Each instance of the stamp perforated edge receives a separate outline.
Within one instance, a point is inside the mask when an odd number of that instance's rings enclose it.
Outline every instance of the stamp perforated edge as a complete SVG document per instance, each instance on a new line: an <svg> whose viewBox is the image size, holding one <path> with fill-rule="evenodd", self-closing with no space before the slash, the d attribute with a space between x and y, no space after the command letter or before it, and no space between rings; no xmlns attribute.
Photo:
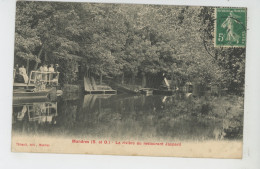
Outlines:
<svg viewBox="0 0 260 169"><path fill-rule="evenodd" d="M214 47L217 48L244 48L246 47L247 39L247 7L216 7L214 8L214 12L213 16L215 20L214 23ZM217 18L217 8L221 8L234 9L244 9L245 11L245 24L246 36L245 34L246 38L246 42L245 45L216 45L216 36L217 30L216 32Z"/></svg>

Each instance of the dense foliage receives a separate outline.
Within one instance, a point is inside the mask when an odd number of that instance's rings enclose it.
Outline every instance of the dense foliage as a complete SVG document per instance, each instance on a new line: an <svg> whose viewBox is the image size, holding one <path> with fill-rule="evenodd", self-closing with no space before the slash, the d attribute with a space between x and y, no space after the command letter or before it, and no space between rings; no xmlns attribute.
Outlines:
<svg viewBox="0 0 260 169"><path fill-rule="evenodd" d="M65 68L72 62L74 55L81 57L85 67L94 74L112 77L122 77L134 80L136 76L146 76L165 73L167 77L172 79L177 85L182 85L189 81L198 81L204 84L214 84L230 88L237 89L243 87L244 82L245 48L214 48L213 42L214 36L214 9L210 7L193 7L149 5L109 4L81 3L37 2L30 2L18 1L17 6L15 38L15 62L26 64L29 70L36 69L39 63L59 63L61 69L68 72L63 72L64 83L71 83L77 80L75 73L71 73L73 68L69 69Z"/></svg>

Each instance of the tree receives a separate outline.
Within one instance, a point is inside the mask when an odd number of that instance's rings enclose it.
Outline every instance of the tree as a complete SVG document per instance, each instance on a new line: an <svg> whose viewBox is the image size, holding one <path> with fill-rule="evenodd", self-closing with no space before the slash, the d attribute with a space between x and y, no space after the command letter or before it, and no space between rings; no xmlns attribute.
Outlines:
<svg viewBox="0 0 260 169"><path fill-rule="evenodd" d="M35 2L18 1L17 6L15 56L16 60L22 59L28 63L27 70L29 67L29 63L34 63L34 68L38 68L38 63L45 63L58 62L61 66L65 79L62 81L70 83L77 80L75 73L68 73L73 71L73 67L66 69L75 55L86 62L86 66L88 71L95 75L99 75L102 83L102 77L105 76L114 78L120 76L123 83L125 79L131 79L132 83L135 84L135 79L141 75L144 83L149 76L166 74L167 78L171 78L177 85L183 85L189 81L196 81L206 85L214 83L220 86L226 86L239 88L243 86L244 76L245 49L241 48L215 48L213 43L214 33L214 8L208 7L194 7L150 5L108 4L83 3Z"/></svg>

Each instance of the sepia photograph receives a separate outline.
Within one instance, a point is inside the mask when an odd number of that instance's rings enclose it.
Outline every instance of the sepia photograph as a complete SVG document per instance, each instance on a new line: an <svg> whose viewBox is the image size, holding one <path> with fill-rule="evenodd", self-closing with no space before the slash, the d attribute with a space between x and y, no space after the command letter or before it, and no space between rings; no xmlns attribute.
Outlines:
<svg viewBox="0 0 260 169"><path fill-rule="evenodd" d="M245 70L247 30L247 7L181 6L171 5L70 2L26 1L16 1L13 76L12 123L12 152L94 154L113 155L156 156L210 158L223 158L242 159L243 150L244 103L245 89Z"/></svg>

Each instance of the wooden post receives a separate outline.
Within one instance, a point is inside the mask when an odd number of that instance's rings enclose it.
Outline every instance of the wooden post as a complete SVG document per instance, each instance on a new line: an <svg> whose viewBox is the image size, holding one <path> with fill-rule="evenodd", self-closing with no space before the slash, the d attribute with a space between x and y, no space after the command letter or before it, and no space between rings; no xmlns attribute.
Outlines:
<svg viewBox="0 0 260 169"><path fill-rule="evenodd" d="M98 112L100 113L102 111L101 108L102 102L101 104L101 99L99 97L98 101L99 100L98 104L99 102L98 107Z"/></svg>

